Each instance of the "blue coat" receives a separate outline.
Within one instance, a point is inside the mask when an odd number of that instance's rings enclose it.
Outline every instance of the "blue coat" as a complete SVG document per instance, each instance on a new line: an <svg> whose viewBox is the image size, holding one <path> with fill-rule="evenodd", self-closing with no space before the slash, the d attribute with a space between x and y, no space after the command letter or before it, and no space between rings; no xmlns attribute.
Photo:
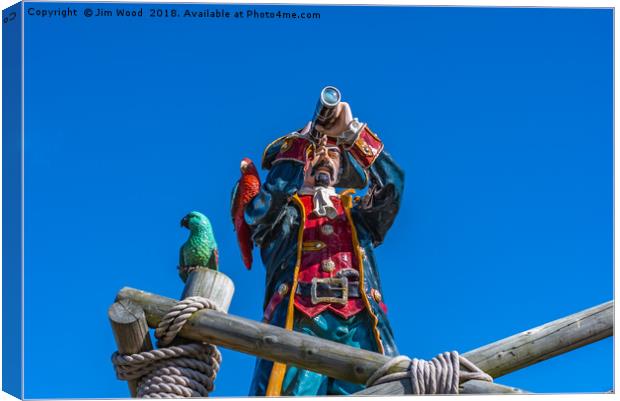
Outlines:
<svg viewBox="0 0 620 401"><path fill-rule="evenodd" d="M245 209L245 219L251 228L253 241L260 247L262 261L266 271L264 308L282 283L292 284L291 289L271 315L268 323L291 330L295 310L292 301L296 284L301 248L300 244L303 230L303 206L296 194L303 184L304 176L304 164L288 160L282 160L273 164L258 196ZM387 152L383 151L368 169L369 189L366 196L354 200L350 194L341 195L348 219L352 227L354 247L361 262L360 279L364 284L363 298L374 324L372 330L379 352L391 356L398 355L391 327L385 314L380 305L382 291L373 249L382 243L398 212L404 187L404 173ZM264 395L268 386L280 385L283 373L283 365L276 369L271 362L258 360L250 395Z"/></svg>

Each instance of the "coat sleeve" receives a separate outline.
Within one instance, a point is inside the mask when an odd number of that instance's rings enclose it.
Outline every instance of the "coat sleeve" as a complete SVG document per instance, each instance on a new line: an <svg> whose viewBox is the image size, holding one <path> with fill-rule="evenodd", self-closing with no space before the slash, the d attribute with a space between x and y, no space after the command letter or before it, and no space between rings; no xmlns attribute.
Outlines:
<svg viewBox="0 0 620 401"><path fill-rule="evenodd" d="M382 243L387 232L392 225L399 210L404 188L404 172L394 161L390 154L383 150L376 158L372 164L367 170L370 179L368 192L357 205L353 209L359 223L363 225L370 234L375 247Z"/></svg>
<svg viewBox="0 0 620 401"><path fill-rule="evenodd" d="M302 186L304 177L304 168L303 164L289 160L281 160L272 166L265 181L261 187L259 194L246 206L245 213L245 219L249 226L252 232L252 240L260 247L266 246L272 236L272 232L286 215L286 208L292 197L298 190Z"/></svg>

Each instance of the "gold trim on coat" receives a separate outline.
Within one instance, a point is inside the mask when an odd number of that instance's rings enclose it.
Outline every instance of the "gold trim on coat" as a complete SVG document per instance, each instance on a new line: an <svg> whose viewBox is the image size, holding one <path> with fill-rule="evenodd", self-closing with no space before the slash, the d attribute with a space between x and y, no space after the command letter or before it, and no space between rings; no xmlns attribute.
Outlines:
<svg viewBox="0 0 620 401"><path fill-rule="evenodd" d="M378 352L384 354L384 349L378 329L378 325L379 319L372 311L370 303L364 287L364 266L361 252L360 251L361 247L358 240L357 231L353 222L350 210L352 207L352 198L350 194L345 192L344 196L341 195L342 202L344 210L351 228L353 245L357 258L358 256L359 272L360 276L359 278L360 286L362 286L360 293L368 311L373 320L373 332L378 348Z"/></svg>
<svg viewBox="0 0 620 401"><path fill-rule="evenodd" d="M292 330L293 326L295 305L294 307L294 299L298 281L298 275L301 263L301 257L303 245L303 234L305 225L306 215L305 207L296 193L292 198L299 207L301 215L300 227L298 235L297 252L297 259L294 272L293 282L291 288L287 313L284 328L287 330ZM283 382L286 371L287 365L283 363L274 362L270 375L266 391L266 396L280 396Z"/></svg>

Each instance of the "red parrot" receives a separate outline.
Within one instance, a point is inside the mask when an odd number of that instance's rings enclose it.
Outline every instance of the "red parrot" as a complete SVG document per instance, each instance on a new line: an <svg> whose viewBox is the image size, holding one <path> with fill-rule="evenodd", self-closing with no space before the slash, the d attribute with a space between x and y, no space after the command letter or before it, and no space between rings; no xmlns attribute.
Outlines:
<svg viewBox="0 0 620 401"><path fill-rule="evenodd" d="M254 198L259 193L261 184L257 169L252 161L248 158L244 158L241 162L240 166L241 176L233 190L231 201L231 212L234 228L236 232L244 264L248 270L251 269L252 261L252 254L253 244L250 229L244 218L244 213L246 205L251 202Z"/></svg>

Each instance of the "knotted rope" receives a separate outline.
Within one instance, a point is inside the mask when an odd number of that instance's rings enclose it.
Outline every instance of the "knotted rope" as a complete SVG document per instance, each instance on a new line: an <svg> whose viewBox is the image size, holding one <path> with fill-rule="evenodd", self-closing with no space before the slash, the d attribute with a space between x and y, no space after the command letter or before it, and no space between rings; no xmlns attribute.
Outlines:
<svg viewBox="0 0 620 401"><path fill-rule="evenodd" d="M197 311L205 308L219 310L218 306L208 299L201 297L190 297L178 302L164 317L156 329L155 335L158 340L159 349L128 355L122 355L116 352L112 355L112 361L115 367L118 380L138 380L137 389L137 397L144 398L207 397L214 387L214 383L221 361L221 355L215 346L203 343L193 343L167 347L190 317Z"/></svg>
<svg viewBox="0 0 620 401"><path fill-rule="evenodd" d="M477 380L492 381L492 377L485 373L464 357L459 355L456 351L442 353L429 361L417 359L411 359L405 356L398 356L391 359L382 366L367 380L366 385L368 387L380 384L409 378L413 394L458 394L459 383L469 380ZM409 363L407 370L388 374L391 369L404 361Z"/></svg>

